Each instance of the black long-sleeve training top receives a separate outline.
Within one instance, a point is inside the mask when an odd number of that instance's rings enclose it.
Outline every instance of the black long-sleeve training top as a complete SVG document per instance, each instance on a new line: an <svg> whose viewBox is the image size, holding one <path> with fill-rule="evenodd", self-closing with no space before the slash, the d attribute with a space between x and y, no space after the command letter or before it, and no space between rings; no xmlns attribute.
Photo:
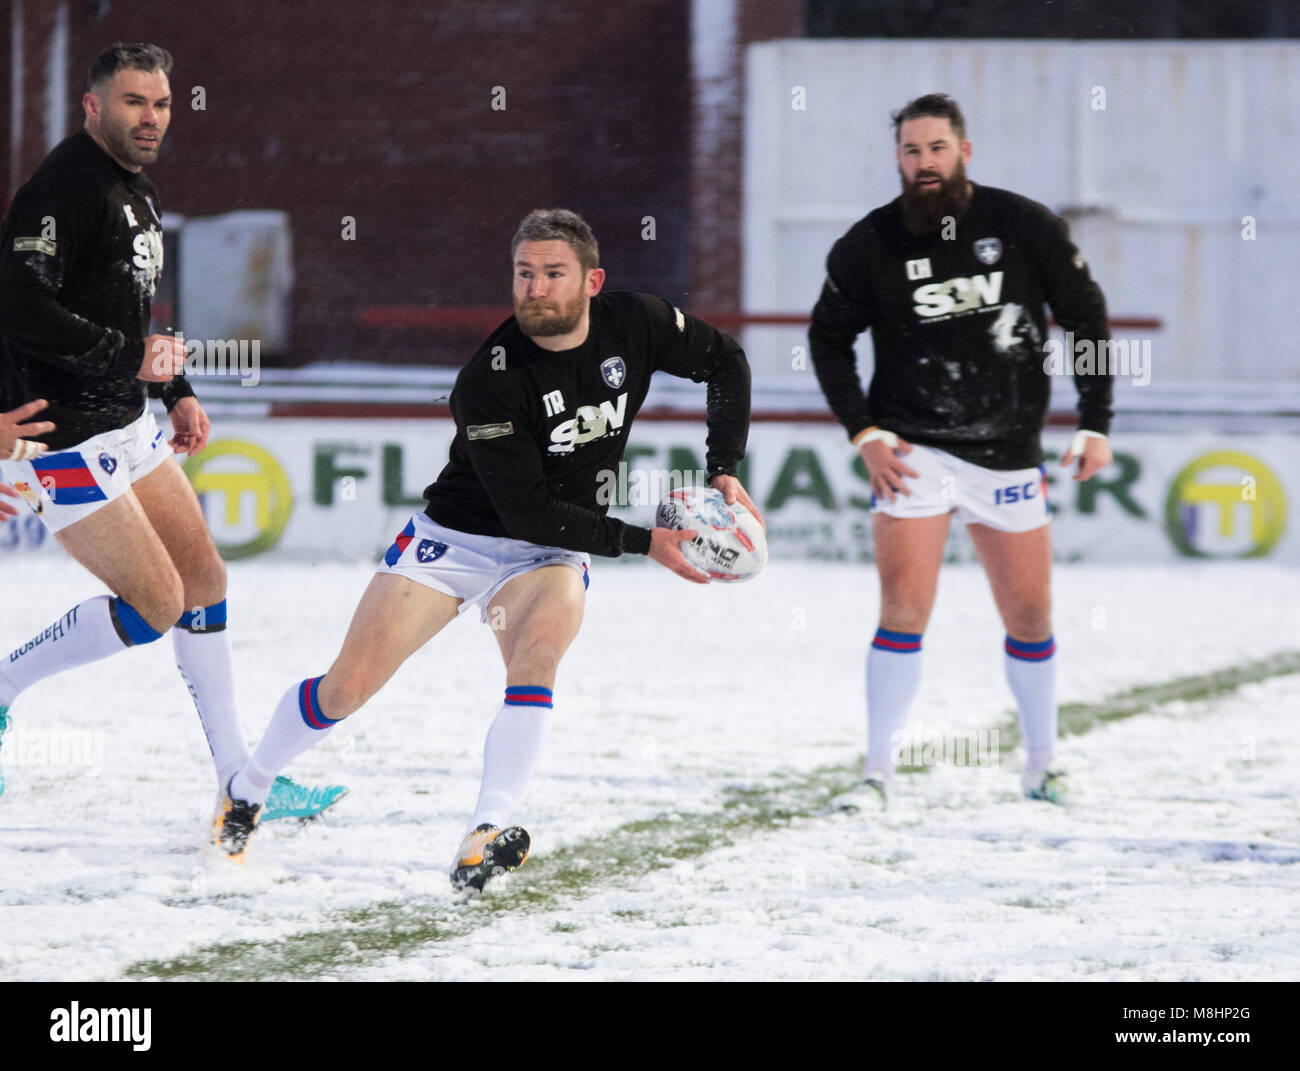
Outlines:
<svg viewBox="0 0 1300 1071"><path fill-rule="evenodd" d="M750 371L742 348L729 336L654 296L614 291L591 298L589 337L577 348L555 353L538 346L521 331L513 317L496 329L459 373L449 402L457 427L447 466L425 491L426 513L434 522L465 532L509 538L607 556L649 552L650 530L607 517L608 495L601 496L621 460L633 420L645 399L653 372L659 370L707 384L707 476L733 475L745 452L750 412Z"/></svg>
<svg viewBox="0 0 1300 1071"><path fill-rule="evenodd" d="M151 312L150 304L163 267L161 208L155 187L143 172L130 172L116 163L84 130L58 144L15 195L0 234L0 399L6 409L42 396L52 404L38 419L55 421L57 430L39 439L57 451L97 434L125 426L142 414L147 396L162 397L169 410L180 397L194 394L182 376L165 385L138 380Z"/></svg>
<svg viewBox="0 0 1300 1071"><path fill-rule="evenodd" d="M871 425L885 428L912 442L943 449L964 460L993 469L1029 468L1042 462L1040 437L1050 400L1045 302L1060 326L1105 352L1110 335L1104 298L1061 220L1043 205L1008 191L975 184L969 208L947 240L939 233L917 236L904 229L900 198L868 214L835 243L827 260L827 278L812 316L810 347L816 374L830 406L851 437ZM1113 377L1107 368L1094 374L1076 375L1081 429L1108 433ZM853 341L870 327L876 365L865 396L855 365Z"/></svg>

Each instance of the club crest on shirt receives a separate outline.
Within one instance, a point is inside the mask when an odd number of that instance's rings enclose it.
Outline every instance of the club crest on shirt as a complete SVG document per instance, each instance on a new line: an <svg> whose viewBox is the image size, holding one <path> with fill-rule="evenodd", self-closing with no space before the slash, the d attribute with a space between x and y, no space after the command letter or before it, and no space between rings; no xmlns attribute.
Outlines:
<svg viewBox="0 0 1300 1071"><path fill-rule="evenodd" d="M107 453L101 453L98 460L101 467L110 476L114 473L118 464L117 460Z"/></svg>
<svg viewBox="0 0 1300 1071"><path fill-rule="evenodd" d="M601 365L601 374L607 385L615 389L621 387L626 377L626 367L622 356L614 356L603 361Z"/></svg>
<svg viewBox="0 0 1300 1071"><path fill-rule="evenodd" d="M1000 258L1002 254L1002 244L999 238L992 237L975 240L973 248L976 256L985 265L995 264Z"/></svg>
<svg viewBox="0 0 1300 1071"><path fill-rule="evenodd" d="M420 563L427 563L437 560L447 551L449 545L435 540L425 539L417 545L416 557Z"/></svg>

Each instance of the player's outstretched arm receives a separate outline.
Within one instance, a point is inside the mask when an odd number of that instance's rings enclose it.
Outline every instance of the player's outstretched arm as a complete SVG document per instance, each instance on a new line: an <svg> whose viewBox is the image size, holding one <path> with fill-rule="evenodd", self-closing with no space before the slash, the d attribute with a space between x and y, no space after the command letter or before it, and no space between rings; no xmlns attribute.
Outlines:
<svg viewBox="0 0 1300 1071"><path fill-rule="evenodd" d="M709 583L709 575L688 564L682 554L681 545L698 537L699 532L693 529L679 530L657 527L651 530L651 546L647 556L671 571L689 581L697 583Z"/></svg>
<svg viewBox="0 0 1300 1071"><path fill-rule="evenodd" d="M705 321L685 313L658 297L640 295L650 333L655 370L706 384L706 467L710 479L733 472L745 454L750 418L751 394L751 373L744 351L737 341Z"/></svg>

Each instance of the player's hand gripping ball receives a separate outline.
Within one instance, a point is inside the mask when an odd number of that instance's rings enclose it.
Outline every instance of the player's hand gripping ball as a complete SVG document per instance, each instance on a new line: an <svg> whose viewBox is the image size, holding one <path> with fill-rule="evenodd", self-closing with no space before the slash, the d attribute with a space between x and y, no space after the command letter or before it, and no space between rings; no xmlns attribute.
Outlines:
<svg viewBox="0 0 1300 1071"><path fill-rule="evenodd" d="M707 573L713 580L731 582L748 580L757 575L766 563L768 552L764 530L757 518L738 502L728 506L721 491L707 487L689 486L672 491L659 505L656 516L657 526L678 530L697 530L697 539L682 545L683 556L693 566Z"/></svg>

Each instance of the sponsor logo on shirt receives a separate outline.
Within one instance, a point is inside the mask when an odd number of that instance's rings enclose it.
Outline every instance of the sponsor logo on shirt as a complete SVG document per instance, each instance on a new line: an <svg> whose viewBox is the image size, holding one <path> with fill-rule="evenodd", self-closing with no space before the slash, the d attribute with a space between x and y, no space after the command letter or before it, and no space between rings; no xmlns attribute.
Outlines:
<svg viewBox="0 0 1300 1071"><path fill-rule="evenodd" d="M132 245L134 254L132 261L136 267L147 272L157 273L161 271L163 260L163 238L161 232L156 229L152 229L133 236Z"/></svg>
<svg viewBox="0 0 1300 1071"><path fill-rule="evenodd" d="M505 422L491 424L466 426L467 436L470 441L496 438L511 434L513 430L512 422Z"/></svg>
<svg viewBox="0 0 1300 1071"><path fill-rule="evenodd" d="M928 258L906 261L906 272L908 280L920 280L930 278L932 274L932 269Z"/></svg>
<svg viewBox="0 0 1300 1071"><path fill-rule="evenodd" d="M929 318L971 312L999 304L1004 273L999 271L986 275L960 276L940 282L927 284L913 291L914 309L918 316Z"/></svg>
<svg viewBox="0 0 1300 1071"><path fill-rule="evenodd" d="M562 422L553 429L548 452L556 454L570 453L577 446L614 434L622 428L626 419L626 408L627 392L620 394L614 403L603 401L598 406L582 405L577 408L574 418Z"/></svg>

